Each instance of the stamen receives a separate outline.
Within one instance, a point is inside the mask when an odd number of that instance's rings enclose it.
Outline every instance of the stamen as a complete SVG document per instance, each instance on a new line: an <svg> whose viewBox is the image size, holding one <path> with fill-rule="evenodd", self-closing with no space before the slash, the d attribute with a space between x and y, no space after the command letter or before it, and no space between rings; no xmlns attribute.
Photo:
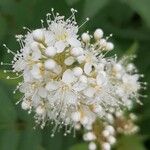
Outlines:
<svg viewBox="0 0 150 150"><path fill-rule="evenodd" d="M44 22L41 18L41 25L43 29L44 27Z"/></svg>
<svg viewBox="0 0 150 150"><path fill-rule="evenodd" d="M23 29L29 31L31 34L32 31L27 27L23 27Z"/></svg>
<svg viewBox="0 0 150 150"><path fill-rule="evenodd" d="M51 14L49 12L46 16L46 20L48 25L49 26L51 22Z"/></svg>
<svg viewBox="0 0 150 150"><path fill-rule="evenodd" d="M4 66L4 65L8 66L12 66L14 64L6 63L1 62L1 65Z"/></svg>
<svg viewBox="0 0 150 150"><path fill-rule="evenodd" d="M106 40L110 39L113 35L114 34L110 34L110 35L106 37Z"/></svg>
<svg viewBox="0 0 150 150"><path fill-rule="evenodd" d="M8 76L5 78L8 79L14 80L19 78L23 76L23 74L20 75L16 77L12 77Z"/></svg>
<svg viewBox="0 0 150 150"><path fill-rule="evenodd" d="M86 21L82 23L79 27L79 29L86 24L89 20L89 18L86 18Z"/></svg>
<svg viewBox="0 0 150 150"><path fill-rule="evenodd" d="M24 99L24 95L20 100L15 103L17 105Z"/></svg>
<svg viewBox="0 0 150 150"><path fill-rule="evenodd" d="M54 20L56 17L54 13L54 8L51 9L51 10Z"/></svg>
<svg viewBox="0 0 150 150"><path fill-rule="evenodd" d="M10 53L13 54L15 57L16 53L15 53L9 49L6 45L7 44L3 44L4 48L5 47L7 51L7 53Z"/></svg>

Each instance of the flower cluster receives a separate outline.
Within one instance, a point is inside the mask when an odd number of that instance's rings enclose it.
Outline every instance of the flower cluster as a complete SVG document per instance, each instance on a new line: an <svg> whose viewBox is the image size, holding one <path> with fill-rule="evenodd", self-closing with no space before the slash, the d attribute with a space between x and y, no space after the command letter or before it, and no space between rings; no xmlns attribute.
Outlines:
<svg viewBox="0 0 150 150"><path fill-rule="evenodd" d="M83 140L88 143L89 150L95 150L100 148L102 150L111 150L116 144L118 138L122 136L127 135L135 134L139 131L139 127L134 123L137 121L137 116L134 114L130 112L126 113L120 110L118 111L112 111L111 109L111 113L106 114L106 120L98 120L94 122L92 128L85 131L83 135Z"/></svg>
<svg viewBox="0 0 150 150"><path fill-rule="evenodd" d="M17 86L17 89L24 94L21 100L22 109L34 112L36 121L43 128L48 121L54 124L54 127L52 135L53 136L56 129L62 126L66 126L66 130L65 134L70 133L72 129L80 129L82 126L89 131L90 131L94 122L98 118L106 120L106 117L110 109L116 110L127 108L132 108L134 98L137 102L139 97L138 91L141 87L141 83L139 81L140 75L136 73L137 71L135 67L132 63L128 63L128 57L125 57L118 61L116 55L108 58L107 53L114 49L114 45L108 41L110 36L105 38L102 29L96 29L93 35L91 35L87 32L82 34L80 38L78 35L78 30L82 25L78 27L75 17L76 10L71 9L72 14L69 18L65 19L65 17L60 15L52 10L52 14L47 14L47 27L43 27L35 30L28 30L27 35L16 35L17 40L20 44L21 48L17 53L13 52L4 45L7 48L8 52L13 54L14 56L12 63L13 72L17 73L18 77L23 77L23 81ZM97 138L90 132L89 132L83 137L88 141L93 141ZM93 150L97 147L91 142L89 147Z"/></svg>
<svg viewBox="0 0 150 150"><path fill-rule="evenodd" d="M99 139L102 150L110 150L112 146L114 146L116 143L117 139L119 135L123 135L134 134L138 132L139 128L136 124L135 126L135 122L137 119L136 115L132 113L129 113L128 115L121 111L116 111L118 112L113 112L111 115L109 114L106 122L103 123L103 129L101 130L101 134L99 134L100 138Z"/></svg>

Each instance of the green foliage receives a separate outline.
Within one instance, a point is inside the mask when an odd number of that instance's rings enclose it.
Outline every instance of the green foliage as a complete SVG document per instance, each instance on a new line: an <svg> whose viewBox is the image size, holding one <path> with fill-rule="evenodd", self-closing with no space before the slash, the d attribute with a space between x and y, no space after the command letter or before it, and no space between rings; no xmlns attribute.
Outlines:
<svg viewBox="0 0 150 150"><path fill-rule="evenodd" d="M87 144L83 143L85 144L77 144L71 147L69 150L87 150L88 148Z"/></svg>
<svg viewBox="0 0 150 150"><path fill-rule="evenodd" d="M59 12L64 15L69 16L69 11L70 7L78 8L77 20L78 18L80 25L86 17L90 17L90 23L87 23L80 31L86 31L86 27L92 33L96 27L102 27L107 35L111 33L114 35L112 39L115 45L116 53L122 56L123 53L130 54L136 54L138 58L134 61L138 67L140 72L145 74L145 79L148 83L150 80L150 29L150 15L149 11L150 5L150 0L0 0L0 51L1 49L0 61L9 62L12 58L7 55L5 50L1 47L4 42L13 50L16 51L19 47L14 39L14 35L17 34L24 33L21 26L27 26L32 29L40 27L40 19L44 18L46 13L53 7ZM19 98L19 94L13 96L12 92L18 82L15 80L5 80L6 75L1 71L5 68L0 66L0 139L0 150L76 150L82 150L86 149L87 145L81 143L81 137L74 138L71 136L67 137L63 137L63 132L59 133L52 139L50 135L51 128L49 127L43 130L38 130L40 129L33 130L34 124L33 117L20 109L20 106L16 106L15 103ZM139 134L147 138L141 139L138 135L132 136L127 136L120 138L115 150L146 150L150 149L150 144L146 144L150 142L150 102L148 98L140 100L145 104L142 106L136 106L135 111L139 117L138 123L141 128ZM149 92L150 88L148 85L148 89L142 93L150 96Z"/></svg>
<svg viewBox="0 0 150 150"><path fill-rule="evenodd" d="M133 136L124 136L122 137L118 140L118 144L116 149L119 150L134 150L132 149L139 150L145 150L144 145L143 147L142 141L140 137L136 135L131 135Z"/></svg>

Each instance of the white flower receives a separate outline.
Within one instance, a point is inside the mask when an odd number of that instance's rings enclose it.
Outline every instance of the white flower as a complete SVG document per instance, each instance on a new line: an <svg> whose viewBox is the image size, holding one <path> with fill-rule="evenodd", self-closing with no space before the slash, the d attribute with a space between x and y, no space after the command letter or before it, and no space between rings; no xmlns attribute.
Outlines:
<svg viewBox="0 0 150 150"><path fill-rule="evenodd" d="M67 84L71 83L75 81L75 77L73 73L74 72L69 69L67 70L63 73L62 80L63 82Z"/></svg>
<svg viewBox="0 0 150 150"><path fill-rule="evenodd" d="M38 42L39 42L43 41L45 37L44 36L43 30L41 29L37 29L33 31L33 39Z"/></svg>
<svg viewBox="0 0 150 150"><path fill-rule="evenodd" d="M90 37L88 33L83 33L81 37L82 37L82 41L86 43L88 43L90 41Z"/></svg>
<svg viewBox="0 0 150 150"><path fill-rule="evenodd" d="M97 85L102 87L103 86L107 84L107 77L105 72L104 71L100 71L102 72L99 72L96 78Z"/></svg>
<svg viewBox="0 0 150 150"><path fill-rule="evenodd" d="M37 79L41 79L42 78L42 74L41 73L40 68L42 64L40 63L36 64L34 64L32 68L31 73L33 77L33 78Z"/></svg>
<svg viewBox="0 0 150 150"><path fill-rule="evenodd" d="M102 29L96 29L96 31L94 33L94 37L96 40L100 40L103 36L103 32Z"/></svg>
<svg viewBox="0 0 150 150"><path fill-rule="evenodd" d="M138 91L141 87L139 80L139 75L134 73L135 69L132 65L128 65L122 58L119 62L115 57L104 57L107 55L103 51L109 51L115 48L113 44L103 37L103 32L101 29L97 29L92 37L88 32L82 34L80 39L77 34L79 27L75 20L75 10L71 8L72 14L70 18L66 19L58 14L54 15L54 19L51 18L50 14L47 15L47 21L48 27L43 27L29 32L24 36L17 36L17 41L19 41L22 46L20 50L16 54L6 47L8 52L15 55L12 64L14 73L23 78L22 82L17 87L24 95L22 101L22 108L31 112L32 110L35 114L36 123L41 124L42 129L46 123L51 122L55 124L55 128L65 125L67 128L68 124L72 128L78 129L82 126L88 130L92 130L93 124L97 118L102 118L111 122L113 122L112 115L108 117L107 113L111 110L121 109L123 106L127 108L131 107L133 103L133 99L138 99L139 96ZM88 141L95 140L96 136L92 132L88 132L85 138ZM109 143L103 143L103 149L109 149L110 147ZM92 143L88 146L92 150L96 149L95 145ZM115 143L115 139L111 138L109 139L110 143ZM113 131L109 126L109 130Z"/></svg>
<svg viewBox="0 0 150 150"><path fill-rule="evenodd" d="M52 57L56 55L57 51L58 50L54 49L56 48L51 46L46 48L45 53L46 55Z"/></svg>
<svg viewBox="0 0 150 150"><path fill-rule="evenodd" d="M138 84L139 75L135 74L136 75L131 75L125 74L122 78L124 88L129 92L133 93L137 92L138 89L139 91L140 86L139 82Z"/></svg>

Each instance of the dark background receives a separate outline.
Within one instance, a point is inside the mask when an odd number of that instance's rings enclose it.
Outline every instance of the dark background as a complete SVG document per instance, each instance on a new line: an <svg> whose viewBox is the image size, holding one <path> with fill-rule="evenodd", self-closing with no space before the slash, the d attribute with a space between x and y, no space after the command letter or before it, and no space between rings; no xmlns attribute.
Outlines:
<svg viewBox="0 0 150 150"><path fill-rule="evenodd" d="M137 56L135 63L139 69L139 72L145 74L143 81L150 82L150 0L0 0L0 61L8 62L12 58L6 52L2 45L4 43L13 50L16 51L19 47L15 40L14 35L25 33L22 28L24 26L34 29L40 27L40 19L45 19L46 13L50 12L52 7L61 14L69 17L70 13L70 8L72 7L78 10L77 19L79 24L83 23L86 17L90 17L90 20L78 33L89 30L91 34L95 29L99 27L103 29L106 36L113 32L113 36L111 40L115 45L115 52L121 57L123 53L136 54ZM80 133L79 132L76 139L72 135L65 137L63 135L63 130L52 139L50 136L51 127L47 127L43 130L37 129L33 131L34 122L33 117L20 109L20 105L16 106L15 103L19 98L20 94L13 95L12 93L18 80L5 80L6 75L3 73L3 69L8 67L0 67L0 150L86 150L86 144L83 143ZM141 98L141 101L145 104L142 106L137 105L133 110L139 118L137 123L141 129L138 134L129 136L123 136L119 138L115 150L150 150L150 102L149 98ZM150 90L149 85L146 91L141 93L144 94L150 95L149 90Z"/></svg>

